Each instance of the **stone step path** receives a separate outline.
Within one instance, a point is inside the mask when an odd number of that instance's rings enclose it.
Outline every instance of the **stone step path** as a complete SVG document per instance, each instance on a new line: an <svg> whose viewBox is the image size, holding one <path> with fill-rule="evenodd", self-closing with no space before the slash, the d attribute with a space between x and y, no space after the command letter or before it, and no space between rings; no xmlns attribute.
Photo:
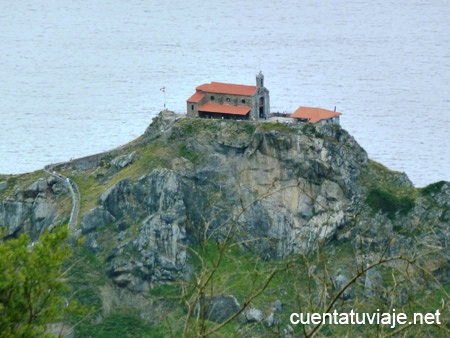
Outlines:
<svg viewBox="0 0 450 338"><path fill-rule="evenodd" d="M71 180L67 177L59 173L58 174L50 164L43 169L46 173L54 177L63 183L69 190L71 194L72 202L72 208L69 221L69 230L72 235L76 233L77 226L79 213L80 209L80 193L78 188L75 182Z"/></svg>

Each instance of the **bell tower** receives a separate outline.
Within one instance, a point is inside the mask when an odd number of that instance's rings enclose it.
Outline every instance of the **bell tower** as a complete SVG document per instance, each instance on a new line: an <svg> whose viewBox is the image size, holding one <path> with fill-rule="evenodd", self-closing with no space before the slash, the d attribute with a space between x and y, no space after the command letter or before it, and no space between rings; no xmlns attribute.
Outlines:
<svg viewBox="0 0 450 338"><path fill-rule="evenodd" d="M257 101L257 119L266 119L269 115L270 110L269 99L269 94L268 90L264 87L264 76L261 71L256 75L257 97L256 96Z"/></svg>
<svg viewBox="0 0 450 338"><path fill-rule="evenodd" d="M264 87L264 76L261 71L256 75L256 86L258 87L258 91L259 89Z"/></svg>

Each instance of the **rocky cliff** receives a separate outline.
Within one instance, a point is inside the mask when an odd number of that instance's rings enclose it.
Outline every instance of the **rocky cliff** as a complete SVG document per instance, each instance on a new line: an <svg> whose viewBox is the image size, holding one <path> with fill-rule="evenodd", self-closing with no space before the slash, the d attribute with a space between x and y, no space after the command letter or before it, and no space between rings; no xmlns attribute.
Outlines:
<svg viewBox="0 0 450 338"><path fill-rule="evenodd" d="M160 116L148 129L141 144L157 144L157 152L164 153L163 161L137 178L127 177L112 185L99 196L98 206L88 211L81 222L81 227L91 248L96 250L104 245L95 240L108 224L118 224L125 229L120 231L117 248L107 254L109 265L108 273L118 285L141 289L146 281L161 281L174 279L186 264L186 251L183 244L194 242L206 233L213 233L216 240L222 241L235 221L234 235L248 249L267 259L285 257L293 253L308 252L318 244L335 236L337 229L349 224L354 215L354 204L363 191L358 184L363 169L369 165L367 155L349 134L336 126L319 130L311 126L294 127L278 124L263 124L183 119L176 122L168 116ZM109 168L101 178L106 182L118 172ZM137 236L128 236L131 227L137 232ZM128 258L134 252L133 261Z"/></svg>
<svg viewBox="0 0 450 338"><path fill-rule="evenodd" d="M414 252L419 254L436 247L436 252L429 269L441 283L449 283L450 203L450 182L440 182L423 189L415 189L405 174L393 172L368 159L367 154L347 132L338 126L287 125L262 122L258 123L181 118L166 110L156 117L143 136L121 149L95 157L92 163L83 158L54 168L78 183L82 207L78 235L79 241L102 262L102 273L110 287L136 294L145 294L157 284L189 279L195 269L191 248L206 239L220 243L234 243L244 252L250 253L265 261L277 261L301 254L308 254L323 246L335 247L346 242L357 252L364 252L360 259L368 261L382 251L390 256ZM43 229L68 220L68 191L51 177L39 172L41 176L27 186L10 178L0 179L4 184L0 206L0 227L7 227L9 237L26 230L36 237ZM337 280L346 278L341 274Z"/></svg>
<svg viewBox="0 0 450 338"><path fill-rule="evenodd" d="M24 232L30 234L32 239L37 239L42 232L49 227L59 224L68 219L68 211L70 207L70 196L68 196L68 191L64 185L53 177L43 175L34 181L39 176L35 175L24 175L17 177L13 176L5 177L1 184L0 195L4 197L0 201L0 228L6 228L5 236L17 236L17 234Z"/></svg>

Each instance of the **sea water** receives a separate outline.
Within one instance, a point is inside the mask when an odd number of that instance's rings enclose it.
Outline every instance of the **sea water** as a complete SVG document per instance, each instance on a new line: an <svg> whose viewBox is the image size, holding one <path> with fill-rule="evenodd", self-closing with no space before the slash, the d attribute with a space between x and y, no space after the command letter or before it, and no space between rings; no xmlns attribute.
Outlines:
<svg viewBox="0 0 450 338"><path fill-rule="evenodd" d="M125 143L140 135L158 112L165 107L180 113L185 111L186 101L198 85L215 81L254 85L256 72L263 71L266 86L270 91L271 110L291 112L301 105L321 107L342 112L341 123L367 151L370 157L394 170L405 171L416 186L423 186L438 180L450 180L450 150L448 132L450 124L450 6L447 1L391 0L327 1L303 0L280 0L268 2L254 0L208 1L193 0L153 1L137 0L127 1L20 0L0 2L0 174L19 173L41 169L44 165L107 150Z"/></svg>

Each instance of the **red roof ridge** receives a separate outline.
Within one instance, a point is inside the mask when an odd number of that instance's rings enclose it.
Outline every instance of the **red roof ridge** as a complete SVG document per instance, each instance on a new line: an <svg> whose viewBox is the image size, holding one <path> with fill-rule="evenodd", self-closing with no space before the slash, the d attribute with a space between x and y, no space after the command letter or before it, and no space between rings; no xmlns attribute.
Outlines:
<svg viewBox="0 0 450 338"><path fill-rule="evenodd" d="M197 87L196 86L196 90L205 92L216 93L235 95L249 96L253 96L257 90L257 86L244 85L240 84L235 84L219 82L212 82L208 84L203 84Z"/></svg>
<svg viewBox="0 0 450 338"><path fill-rule="evenodd" d="M195 93L189 98L188 98L187 102L196 103L200 102L203 99L204 95L204 94L198 91L195 92L197 93Z"/></svg>
<svg viewBox="0 0 450 338"><path fill-rule="evenodd" d="M321 108L315 107L310 107L300 106L297 110L292 113L291 116L293 118L298 118L307 119L312 123L316 123L320 121L321 120L327 119L335 117L342 115L342 113Z"/></svg>
<svg viewBox="0 0 450 338"><path fill-rule="evenodd" d="M202 112L219 113L225 114L240 115L245 115L249 113L251 109L250 107L246 106L237 106L224 104L210 103L206 103L204 104L197 109Z"/></svg>

